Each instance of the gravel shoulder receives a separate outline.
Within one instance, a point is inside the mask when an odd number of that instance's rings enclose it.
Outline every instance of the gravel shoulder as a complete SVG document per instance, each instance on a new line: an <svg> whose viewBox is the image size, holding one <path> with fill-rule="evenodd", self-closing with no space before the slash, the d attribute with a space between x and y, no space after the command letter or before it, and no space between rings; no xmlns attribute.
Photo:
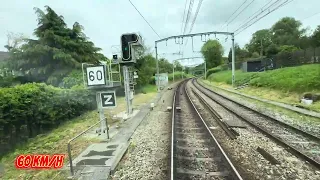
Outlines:
<svg viewBox="0 0 320 180"><path fill-rule="evenodd" d="M227 153L245 179L255 179L259 180L264 179L302 179L300 180L309 179L320 179L320 171L319 171L312 167L307 163L299 159L271 140L248 125L246 129L236 128L235 129L240 135L236 140L230 140L224 132L218 125L212 117L210 113L206 110L195 96L190 92L191 96L199 109L201 114L210 126L216 127L212 131ZM206 99L209 104L222 116L224 121L235 120L238 118L230 115L230 113L210 99ZM276 165L272 165L256 150L259 146L274 156L282 164ZM188 82L188 87L194 87L191 82ZM200 92L194 88L196 92Z"/></svg>
<svg viewBox="0 0 320 180"><path fill-rule="evenodd" d="M159 179L168 179L169 160L170 150L171 124L171 112L167 111L167 106L172 106L172 102L173 98L174 88L171 90L163 90L165 91L162 96L157 105L147 116L141 123L134 133L131 139L131 143L125 155L120 162L113 176L111 176L111 179L151 179L155 180ZM178 83L170 86L175 87Z"/></svg>

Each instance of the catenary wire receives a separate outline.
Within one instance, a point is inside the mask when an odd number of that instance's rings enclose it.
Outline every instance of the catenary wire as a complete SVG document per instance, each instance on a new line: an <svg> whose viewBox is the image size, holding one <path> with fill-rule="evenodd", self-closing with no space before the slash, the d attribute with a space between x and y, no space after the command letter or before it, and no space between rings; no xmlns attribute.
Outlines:
<svg viewBox="0 0 320 180"><path fill-rule="evenodd" d="M131 4L141 16L149 26L159 38L160 40L161 38L160 36L155 30L145 18L136 7L131 1L131 0L128 1L131 3Z"/></svg>

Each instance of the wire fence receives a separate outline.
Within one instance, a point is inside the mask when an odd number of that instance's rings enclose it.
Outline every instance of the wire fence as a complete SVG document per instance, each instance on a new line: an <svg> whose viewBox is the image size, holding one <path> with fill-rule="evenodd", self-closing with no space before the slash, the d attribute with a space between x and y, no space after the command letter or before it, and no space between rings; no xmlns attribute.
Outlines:
<svg viewBox="0 0 320 180"><path fill-rule="evenodd" d="M267 57L257 58L253 60L252 59L249 61L261 61L260 69L262 70L275 69L287 67L291 67L309 64L315 64L320 63L320 47L316 47L318 48L309 48L304 50L300 50L292 52L285 52L279 53L276 55L269 57ZM236 62L235 64L235 68L236 70L241 69L243 69L244 62ZM231 70L232 66L230 62L229 64L221 65L221 70Z"/></svg>

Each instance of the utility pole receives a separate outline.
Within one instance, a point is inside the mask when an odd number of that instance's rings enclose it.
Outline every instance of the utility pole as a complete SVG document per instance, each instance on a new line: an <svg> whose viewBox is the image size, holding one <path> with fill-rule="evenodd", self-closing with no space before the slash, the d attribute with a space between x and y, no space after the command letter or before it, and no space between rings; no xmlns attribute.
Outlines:
<svg viewBox="0 0 320 180"><path fill-rule="evenodd" d="M155 78L156 79L157 91L160 92L159 81L159 66L158 59L157 48L157 44L155 41L155 45L156 59L156 66L157 72Z"/></svg>
<svg viewBox="0 0 320 180"><path fill-rule="evenodd" d="M205 73L205 78L206 80L206 75L207 71L206 66L206 61L204 60Z"/></svg>
<svg viewBox="0 0 320 180"><path fill-rule="evenodd" d="M262 38L260 42L261 44L261 46L260 57L264 56L263 55L263 49Z"/></svg>
<svg viewBox="0 0 320 180"><path fill-rule="evenodd" d="M174 59L173 62L173 83L174 81L175 75L174 74L174 70L175 66L174 63Z"/></svg>
<svg viewBox="0 0 320 180"><path fill-rule="evenodd" d="M235 82L235 53L234 38L234 34L232 33L231 37L232 35L232 85L234 88Z"/></svg>

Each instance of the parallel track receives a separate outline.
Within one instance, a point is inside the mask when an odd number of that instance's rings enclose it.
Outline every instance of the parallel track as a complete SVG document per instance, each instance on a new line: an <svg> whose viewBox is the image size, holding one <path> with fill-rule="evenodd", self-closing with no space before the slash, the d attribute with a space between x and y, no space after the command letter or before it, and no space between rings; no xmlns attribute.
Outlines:
<svg viewBox="0 0 320 180"><path fill-rule="evenodd" d="M186 81L179 84L175 92L172 109L172 127L171 150L171 180L176 179L181 179L185 180L190 179L222 179L243 180L235 168L218 142L213 135L191 100L185 85Z"/></svg>
<svg viewBox="0 0 320 180"><path fill-rule="evenodd" d="M281 145L286 148L294 154L304 159L312 164L318 168L320 168L320 139L316 136L310 133L287 124L265 115L259 112L241 104L229 98L219 94L205 87L197 82L193 79L192 81L194 86L207 97L219 104L231 113L235 114L236 116L245 121L269 137L273 139Z"/></svg>

